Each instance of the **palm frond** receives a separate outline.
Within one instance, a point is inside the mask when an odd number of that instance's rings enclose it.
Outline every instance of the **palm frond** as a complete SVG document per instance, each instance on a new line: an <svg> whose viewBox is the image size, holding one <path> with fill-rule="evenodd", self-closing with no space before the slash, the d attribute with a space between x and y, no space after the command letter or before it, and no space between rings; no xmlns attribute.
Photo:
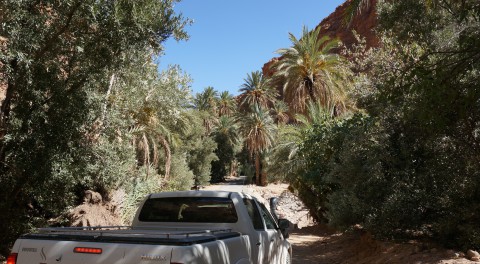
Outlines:
<svg viewBox="0 0 480 264"><path fill-rule="evenodd" d="M216 133L224 135L228 140L230 144L234 145L238 143L239 139L238 130L237 126L236 121L234 118L227 116L223 116L219 118L218 123L215 129Z"/></svg>
<svg viewBox="0 0 480 264"><path fill-rule="evenodd" d="M273 121L269 114L257 106L254 106L252 111L243 116L239 120L240 126L240 130L245 140L246 145L249 151L251 156L260 153L265 150L272 146L275 133L276 129Z"/></svg>
<svg viewBox="0 0 480 264"><path fill-rule="evenodd" d="M255 106L265 108L272 104L278 94L274 87L273 87L270 79L265 77L261 71L253 71L255 72L248 73L240 89L241 95L240 107L244 109L250 109Z"/></svg>
<svg viewBox="0 0 480 264"><path fill-rule="evenodd" d="M354 17L363 11L367 9L370 5L372 0L352 0L347 6L343 15L343 24L346 26L350 24L353 20Z"/></svg>
<svg viewBox="0 0 480 264"><path fill-rule="evenodd" d="M275 101L275 102L271 110L270 109L271 114L274 118L275 119L275 123L280 124L286 124L289 120L288 110L288 105L283 101Z"/></svg>
<svg viewBox="0 0 480 264"><path fill-rule="evenodd" d="M236 104L234 97L227 91L225 91L220 94L220 96L218 100L218 110L219 116L223 116L225 115L229 116L233 114L235 110L235 102Z"/></svg>
<svg viewBox="0 0 480 264"><path fill-rule="evenodd" d="M319 27L310 32L307 27L303 27L303 36L298 40L291 35L292 47L276 51L283 57L274 65L275 71L275 78L284 80L283 89L284 100L289 104L291 112L298 113L305 113L309 101L319 101L325 105L330 105L335 102L344 103L339 100L347 100L346 91L351 84L348 78L342 75L350 76L350 70L342 57L334 53L334 49L339 47L340 43L337 39L331 39L327 36L319 37L320 31Z"/></svg>

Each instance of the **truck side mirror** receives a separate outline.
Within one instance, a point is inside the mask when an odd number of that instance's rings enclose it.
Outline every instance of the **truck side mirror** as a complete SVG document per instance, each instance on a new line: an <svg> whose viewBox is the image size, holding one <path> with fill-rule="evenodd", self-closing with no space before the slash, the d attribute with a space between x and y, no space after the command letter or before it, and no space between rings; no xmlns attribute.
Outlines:
<svg viewBox="0 0 480 264"><path fill-rule="evenodd" d="M282 229L288 229L290 225L290 221L286 219L279 219L278 222L279 228Z"/></svg>
<svg viewBox="0 0 480 264"><path fill-rule="evenodd" d="M277 205L278 201L278 198L277 197L273 197L269 199L270 209L270 210L272 214L276 221L277 220L278 222L278 216L276 210Z"/></svg>
<svg viewBox="0 0 480 264"><path fill-rule="evenodd" d="M290 221L286 219L279 219L278 222L279 227L281 232L285 239L289 237L288 229L290 226Z"/></svg>

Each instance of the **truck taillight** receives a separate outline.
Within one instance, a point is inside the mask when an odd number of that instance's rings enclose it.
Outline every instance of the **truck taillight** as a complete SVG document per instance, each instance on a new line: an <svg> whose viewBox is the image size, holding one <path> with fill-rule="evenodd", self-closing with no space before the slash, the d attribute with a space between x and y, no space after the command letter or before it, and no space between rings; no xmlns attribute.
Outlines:
<svg viewBox="0 0 480 264"><path fill-rule="evenodd" d="M74 249L74 253L78 253L95 254L100 254L102 253L102 249L101 248L97 248L81 247L75 247Z"/></svg>
<svg viewBox="0 0 480 264"><path fill-rule="evenodd" d="M8 256L7 261L7 263L5 264L16 264L17 260L18 253L12 253Z"/></svg>

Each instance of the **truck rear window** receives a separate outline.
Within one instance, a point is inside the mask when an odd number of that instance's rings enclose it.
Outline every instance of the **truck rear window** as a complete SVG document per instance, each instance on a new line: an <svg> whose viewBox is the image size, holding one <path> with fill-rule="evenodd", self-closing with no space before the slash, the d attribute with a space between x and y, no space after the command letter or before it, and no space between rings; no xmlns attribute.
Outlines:
<svg viewBox="0 0 480 264"><path fill-rule="evenodd" d="M169 197L167 198L154 198L146 200L139 214L139 220L145 222L184 222L207 223L234 223L238 221L238 217L235 210L232 200L228 198L208 197Z"/></svg>

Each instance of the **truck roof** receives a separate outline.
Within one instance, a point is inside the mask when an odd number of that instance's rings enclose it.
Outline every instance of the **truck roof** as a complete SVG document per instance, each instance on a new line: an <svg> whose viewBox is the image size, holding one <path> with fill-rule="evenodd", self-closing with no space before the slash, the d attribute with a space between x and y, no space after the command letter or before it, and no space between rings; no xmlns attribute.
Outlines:
<svg viewBox="0 0 480 264"><path fill-rule="evenodd" d="M149 200L151 198L173 197L212 197L231 198L232 195L238 195L240 198L249 197L247 194L243 193L236 192L222 191L207 191L201 190L197 191L196 190L192 191L181 191L167 192L153 193L149 195L148 196Z"/></svg>

